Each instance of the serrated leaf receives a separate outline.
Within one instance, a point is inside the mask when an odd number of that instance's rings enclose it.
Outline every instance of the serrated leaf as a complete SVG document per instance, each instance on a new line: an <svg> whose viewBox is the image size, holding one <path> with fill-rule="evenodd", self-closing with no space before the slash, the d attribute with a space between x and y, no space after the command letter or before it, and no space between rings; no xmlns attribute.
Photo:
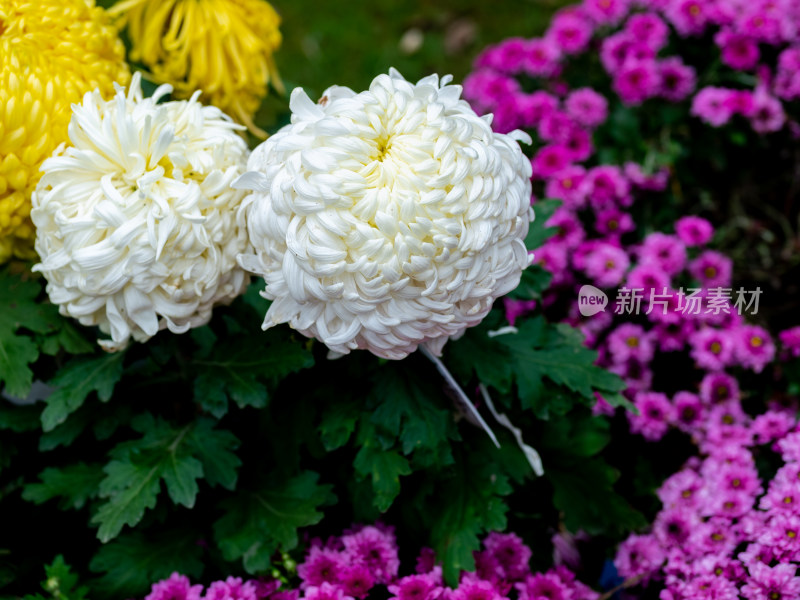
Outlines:
<svg viewBox="0 0 800 600"><path fill-rule="evenodd" d="M329 452L344 446L353 434L360 415L358 402L343 402L338 400L330 403L324 410L319 427L320 438L325 448Z"/></svg>
<svg viewBox="0 0 800 600"><path fill-rule="evenodd" d="M90 570L103 574L97 581L96 586L108 597L119 598L135 596L144 597L153 582L169 577L175 571L194 578L200 577L203 571L202 548L197 542L196 534L179 532L173 529L165 533L148 532L147 534L136 532L124 535L101 547L90 563Z"/></svg>
<svg viewBox="0 0 800 600"><path fill-rule="evenodd" d="M520 326L517 334L500 336L497 340L509 349L519 395L523 408L533 409L539 418L548 418L550 410L548 395L543 393L545 378L579 395L585 404L595 402L594 390L618 392L625 388L624 382L617 376L595 365L597 353L584 347L578 337L559 328L547 325L541 316L526 321Z"/></svg>
<svg viewBox="0 0 800 600"><path fill-rule="evenodd" d="M0 382L5 382L5 392L13 397L24 398L30 390L33 380L33 372L28 365L38 360L39 352L38 348L29 337L19 335L0 329Z"/></svg>
<svg viewBox="0 0 800 600"><path fill-rule="evenodd" d="M480 382L495 389L504 394L510 392L512 387L512 367L510 351L495 338L489 338L488 333L491 326L501 326L496 321L491 324L482 324L467 331L463 337L456 341L449 342L446 347L448 363L464 384L469 381L474 371ZM496 316L499 311L492 311L489 317Z"/></svg>
<svg viewBox="0 0 800 600"><path fill-rule="evenodd" d="M399 454L396 450L385 450L375 446L373 442L365 441L356 456L353 465L357 477L361 479L370 478L374 495L374 506L383 513L389 508L400 491L400 476L409 475L411 471L410 465L407 459Z"/></svg>
<svg viewBox="0 0 800 600"><path fill-rule="evenodd" d="M55 498L59 498L59 506L60 510L81 509L87 501L97 496L100 483L104 477L102 465L78 463L61 468L47 468L39 475L40 483L32 483L25 486L22 496L25 500L37 504L41 504Z"/></svg>
<svg viewBox="0 0 800 600"><path fill-rule="evenodd" d="M143 518L145 511L155 507L160 488L160 481L164 480L169 495L174 503L192 508L198 492L197 480L203 476L202 462L190 454L196 445L191 436L193 423L176 430L161 418L156 419L146 413L133 420L132 427L145 435L140 439L118 444L109 454L114 459L103 468L106 475L100 486L100 496L106 499L92 519L92 523L99 525L98 537L103 543L116 537L125 525L133 527Z"/></svg>
<svg viewBox="0 0 800 600"><path fill-rule="evenodd" d="M232 400L241 408L248 407L265 408L268 398L266 382L271 379L282 379L291 373L313 366L313 356L301 345L290 341L278 334L265 336L250 336L241 341L229 341L217 345L210 356L194 363L199 370L194 389L196 401L218 418L227 413L227 400Z"/></svg>
<svg viewBox="0 0 800 600"><path fill-rule="evenodd" d="M215 422L208 419L200 419L187 437L189 452L201 462L205 480L212 486L218 485L230 490L235 488L241 462L234 452L239 447L239 440L230 431L214 429Z"/></svg>
<svg viewBox="0 0 800 600"><path fill-rule="evenodd" d="M90 357L74 358L58 372L50 383L58 388L46 400L46 407L41 416L44 431L51 431L66 420L69 415L80 407L92 392L97 392L98 398L105 403L110 399L116 384L122 376L124 354L123 352Z"/></svg>
<svg viewBox="0 0 800 600"><path fill-rule="evenodd" d="M93 517L91 523L99 525L97 536L104 544L117 536L125 525L132 527L141 521L146 510L155 508L160 483L160 467L158 463L136 465L120 461L112 461L105 469L106 476L101 485L101 495L110 497ZM116 492L108 491L118 487Z"/></svg>
<svg viewBox="0 0 800 600"><path fill-rule="evenodd" d="M370 420L375 426L400 439L403 454L408 455L413 451L420 449L431 451L442 448L442 442L446 442L452 420L451 411L442 409L434 403L437 397L434 393L426 394L421 385L407 369L394 363L383 367L377 375L377 380L371 395L374 408Z"/></svg>
<svg viewBox="0 0 800 600"><path fill-rule="evenodd" d="M431 540L438 559L442 563L444 576L449 585L456 585L461 571L472 571L475 567L473 552L480 548L479 536L489 531L505 529L507 507L502 497L512 492L507 477L497 466L487 459L487 452L468 455L465 459L458 460L450 472L452 477L443 480L440 494L446 494L447 501L430 504L431 520Z"/></svg>
<svg viewBox="0 0 800 600"><path fill-rule="evenodd" d="M265 571L270 567L272 554L279 549L286 551L294 549L298 542L297 528L318 524L324 515L318 509L336 499L331 492L332 486L318 483L319 474L306 471L282 483L271 483L267 488L252 492L239 492L237 496L223 503L226 514L215 523L214 529L216 541L226 560L243 560L244 569L250 574Z"/></svg>

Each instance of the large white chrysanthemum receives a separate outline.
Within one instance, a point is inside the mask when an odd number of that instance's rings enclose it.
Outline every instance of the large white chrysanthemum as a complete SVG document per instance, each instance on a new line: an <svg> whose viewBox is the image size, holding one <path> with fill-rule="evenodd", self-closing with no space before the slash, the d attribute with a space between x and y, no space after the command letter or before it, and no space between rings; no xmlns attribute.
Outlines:
<svg viewBox="0 0 800 600"><path fill-rule="evenodd" d="M254 191L243 203L254 253L240 256L241 266L264 277L266 286L263 296L272 300L263 328L286 322L303 334L320 340L336 353L362 348L384 358L401 359L422 344L438 355L447 340L483 320L495 299L516 287L529 260L523 241L531 219L530 165L515 140L527 138L520 131L511 136L492 133L489 117L478 117L460 96L461 88L433 75L412 84L393 70L374 79L368 91L357 94L348 88L334 86L315 105L300 88L291 95L292 122L255 149L248 162L248 173L233 185Z"/></svg>
<svg viewBox="0 0 800 600"><path fill-rule="evenodd" d="M239 210L244 193L231 188L230 183L244 172L249 151L230 119L217 108L198 104L197 93L191 100L157 103L172 88L162 85L151 98L143 99L138 73L127 92L118 86L116 97L106 103L97 91L85 95L81 105L75 105L69 128L70 146L61 148L42 165L43 175L32 198L32 219L36 227L36 249L42 261L33 268L46 276L48 295L63 313L87 325L97 325L113 339L99 342L110 351L124 347L131 337L142 342L166 327L179 334L208 321L214 304L228 302L244 290L249 276L237 266L236 255L248 249L246 228Z"/></svg>

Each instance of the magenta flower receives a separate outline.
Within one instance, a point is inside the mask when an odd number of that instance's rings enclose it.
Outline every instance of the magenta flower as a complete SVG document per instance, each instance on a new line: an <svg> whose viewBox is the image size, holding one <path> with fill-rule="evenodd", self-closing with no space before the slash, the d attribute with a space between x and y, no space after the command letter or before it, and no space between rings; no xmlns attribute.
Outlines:
<svg viewBox="0 0 800 600"><path fill-rule="evenodd" d="M303 600L354 600L352 597L346 596L342 588L336 585L325 582L318 586L310 586L305 589Z"/></svg>
<svg viewBox="0 0 800 600"><path fill-rule="evenodd" d="M675 418L675 423L680 430L690 432L694 431L703 420L705 416L705 408L699 397L695 394L686 391L682 391L675 394L673 398L673 402Z"/></svg>
<svg viewBox="0 0 800 600"><path fill-rule="evenodd" d="M216 581L211 584L205 594L204 600L258 600L257 589L254 583L250 581L245 582L240 578L230 576L224 581Z"/></svg>
<svg viewBox="0 0 800 600"><path fill-rule="evenodd" d="M475 576L467 576L463 577L458 588L453 591L450 595L450 600L502 600L502 597L492 582L481 579Z"/></svg>
<svg viewBox="0 0 800 600"><path fill-rule="evenodd" d="M763 134L778 131L783 128L786 121L786 115L780 100L769 94L762 88L757 88L752 97L753 101L753 107L750 115L750 119L753 129L758 133Z"/></svg>
<svg viewBox="0 0 800 600"><path fill-rule="evenodd" d="M592 206L599 209L630 205L632 201L629 182L618 167L610 165L602 165L588 170L582 183L584 192Z"/></svg>
<svg viewBox="0 0 800 600"><path fill-rule="evenodd" d="M638 251L640 262L644 264L655 265L663 271L666 275L671 276L675 275L683 269L686 263L686 249L682 241L677 236L655 232L647 236Z"/></svg>
<svg viewBox="0 0 800 600"><path fill-rule="evenodd" d="M568 113L558 110L553 110L542 118L537 129L537 133L542 140L549 142L564 142L569 136L572 131L578 127L577 123Z"/></svg>
<svg viewBox="0 0 800 600"><path fill-rule="evenodd" d="M628 412L628 417L631 432L640 434L649 441L659 441L668 430L669 422L674 421L674 409L666 395L656 392L640 392L635 395L633 403L639 411L639 416Z"/></svg>
<svg viewBox="0 0 800 600"><path fill-rule="evenodd" d="M691 350L690 354L698 367L714 371L721 370L731 363L733 359L735 347L733 340L728 332L706 327L690 339Z"/></svg>
<svg viewBox="0 0 800 600"><path fill-rule="evenodd" d="M786 354L795 358L800 357L800 326L797 326L780 332L778 337Z"/></svg>
<svg viewBox="0 0 800 600"><path fill-rule="evenodd" d="M691 113L714 127L719 127L727 123L733 115L734 111L730 104L729 100L733 91L725 88L713 87L709 86L702 89L696 94L692 102Z"/></svg>
<svg viewBox="0 0 800 600"><path fill-rule="evenodd" d="M616 91L623 103L630 106L637 105L659 93L661 86L661 77L658 63L652 60L639 60L635 61L629 61L622 65L616 73L611 86Z"/></svg>
<svg viewBox="0 0 800 600"><path fill-rule="evenodd" d="M514 96L520 92L520 85L515 79L488 69L484 69L473 72L466 77L463 84L463 95L477 112L482 113L491 112L498 104L503 99Z"/></svg>
<svg viewBox="0 0 800 600"><path fill-rule="evenodd" d="M567 248L573 248L579 245L585 239L585 232L580 221L575 214L568 209L562 207L558 209L546 223L547 227L554 227L558 228L557 233L549 240L562 244Z"/></svg>
<svg viewBox="0 0 800 600"><path fill-rule="evenodd" d="M517 94L516 99L516 103L523 126L528 127L538 127L542 120L558 109L558 99L546 92L542 91L537 91L530 94Z"/></svg>
<svg viewBox="0 0 800 600"><path fill-rule="evenodd" d="M741 591L742 595L749 600L793 600L800 597L800 577L796 576L797 566L789 564L780 564L770 567L762 563L752 564L749 577Z"/></svg>
<svg viewBox="0 0 800 600"><path fill-rule="evenodd" d="M651 535L642 535L632 534L619 546L614 562L620 575L626 578L641 576L646 578L658 571L664 562L665 554L655 537Z"/></svg>
<svg viewBox="0 0 800 600"><path fill-rule="evenodd" d="M571 600L572 596L568 587L556 574L550 573L543 574L537 573L538 574L528 575L524 582L515 585L519 592L518 596L519 600L541 600L541 598L546 598L550 600Z"/></svg>
<svg viewBox="0 0 800 600"><path fill-rule="evenodd" d="M765 366L773 360L775 355L775 347L769 334L766 330L760 327L752 325L744 325L734 332L736 348L736 357L740 364L745 367L751 369L757 373L761 372Z"/></svg>
<svg viewBox="0 0 800 600"><path fill-rule="evenodd" d="M558 46L549 39L534 38L528 41L526 54L522 64L523 71L529 75L536 77L549 77L554 75L558 70L560 66L561 52Z"/></svg>
<svg viewBox="0 0 800 600"><path fill-rule="evenodd" d="M577 12L569 10L558 14L552 20L545 37L557 46L563 54L576 54L581 52L588 46L593 34L593 27L591 23Z"/></svg>
<svg viewBox="0 0 800 600"><path fill-rule="evenodd" d="M731 259L721 253L711 250L706 250L695 259L689 263L688 269L690 274L702 284L705 288L716 288L720 287L725 288L730 286L731 282L733 263Z"/></svg>
<svg viewBox="0 0 800 600"><path fill-rule="evenodd" d="M586 127L593 128L598 126L605 122L608 116L608 102L604 96L590 88L580 88L571 92L565 101L565 108L568 114L578 123Z"/></svg>
<svg viewBox="0 0 800 600"><path fill-rule="evenodd" d="M582 185L586 172L585 168L577 165L571 165L557 172L548 179L546 184L545 193L548 198L555 198L563 200L565 208L576 209L582 208L586 202L586 188Z"/></svg>
<svg viewBox="0 0 800 600"><path fill-rule="evenodd" d="M611 237L617 238L634 230L635 226L632 218L630 214L619 210L615 208L607 208L595 212L595 228L600 234Z"/></svg>
<svg viewBox="0 0 800 600"><path fill-rule="evenodd" d="M672 102L679 102L685 99L695 90L697 82L696 72L694 68L683 63L682 59L678 57L670 57L657 62L660 79L660 87L656 94Z"/></svg>
<svg viewBox="0 0 800 600"><path fill-rule="evenodd" d="M797 420L794 416L784 411L768 410L766 413L759 415L754 419L751 427L753 431L756 444L767 444L782 439L795 427Z"/></svg>
<svg viewBox="0 0 800 600"><path fill-rule="evenodd" d="M338 581L338 575L345 564L345 559L341 552L316 545L312 545L306 557L304 562L299 564L297 568L298 575L302 580L301 588L312 586L319 586L325 583L334 583Z"/></svg>
<svg viewBox="0 0 800 600"><path fill-rule="evenodd" d="M715 35L714 40L721 50L722 62L735 69L740 70L749 70L754 68L758 63L760 56L758 44L754 39L741 33L731 31L726 29L723 29Z"/></svg>
<svg viewBox="0 0 800 600"><path fill-rule="evenodd" d="M417 574L407 576L400 579L388 586L388 590L392 598L399 600L435 600L441 596L443 591L441 585L433 574Z"/></svg>
<svg viewBox="0 0 800 600"><path fill-rule="evenodd" d="M777 442L779 448L783 459L788 462L800 462L800 432L795 432L786 436L784 439Z"/></svg>
<svg viewBox="0 0 800 600"><path fill-rule="evenodd" d="M628 256L621 248L608 243L601 242L585 257L585 273L600 287L611 287L617 285L621 282L630 263Z"/></svg>
<svg viewBox="0 0 800 600"><path fill-rule="evenodd" d="M520 580L530 571L529 564L532 553L529 547L524 544L519 536L513 533L504 534L492 532L485 539L483 543L487 552L493 556L500 568L500 574L502 578L511 581Z"/></svg>
<svg viewBox="0 0 800 600"><path fill-rule="evenodd" d="M673 0L667 7L665 14L667 18L673 25L680 35L684 36L697 35L703 32L707 25L709 20L708 10L709 0Z"/></svg>
<svg viewBox="0 0 800 600"><path fill-rule="evenodd" d="M656 52L660 50L666 45L669 35L669 29L665 22L655 14L651 13L644 13L631 16L626 23L624 30L629 33L635 39L640 40L652 48Z"/></svg>
<svg viewBox="0 0 800 600"><path fill-rule="evenodd" d="M380 529L374 526L365 526L356 532L342 536L341 540L345 549L345 555L349 564L358 564L366 566L372 574L376 583L387 583L396 577L399 567L398 553L394 533L388 529Z"/></svg>
<svg viewBox="0 0 800 600"><path fill-rule="evenodd" d="M203 585L191 585L189 578L174 571L169 578L152 584L151 591L145 598L145 600L200 600L203 589Z"/></svg>
<svg viewBox="0 0 800 600"><path fill-rule="evenodd" d="M533 176L544 179L552 176L564 170L570 166L571 160L570 152L563 146L559 144L553 144L542 147L537 153L531 161Z"/></svg>
<svg viewBox="0 0 800 600"><path fill-rule="evenodd" d="M735 378L725 373L719 372L707 374L701 381L700 388L700 397L707 406L736 402L740 399L740 394L738 382Z"/></svg>
<svg viewBox="0 0 800 600"><path fill-rule="evenodd" d="M642 362L649 362L653 357L655 350L651 337L641 326L629 323L625 323L620 325L610 333L607 339L608 347L614 362L621 363L633 359Z"/></svg>
<svg viewBox="0 0 800 600"><path fill-rule="evenodd" d="M710 222L705 219L695 216L685 216L677 220L675 226L676 233L683 243L688 247L701 246L709 242L713 236L714 230Z"/></svg>

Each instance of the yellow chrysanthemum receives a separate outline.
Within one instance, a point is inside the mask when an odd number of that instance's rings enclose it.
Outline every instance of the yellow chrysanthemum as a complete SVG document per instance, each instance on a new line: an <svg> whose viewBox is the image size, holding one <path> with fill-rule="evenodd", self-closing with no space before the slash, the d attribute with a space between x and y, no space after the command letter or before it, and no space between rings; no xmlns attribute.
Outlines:
<svg viewBox="0 0 800 600"><path fill-rule="evenodd" d="M280 18L272 6L263 0L122 0L108 11L121 19L121 24L126 24L132 44L131 60L143 62L151 71L155 82L172 84L176 97L189 98L198 88L204 92L203 102L215 105L244 124L256 135L267 136L253 122L253 116L267 92L269 81L278 89L282 89L272 55L281 44Z"/></svg>
<svg viewBox="0 0 800 600"><path fill-rule="evenodd" d="M84 93L98 88L104 96L114 95L113 82L127 85L131 76L125 60L125 49L106 13L91 0L0 0L0 263L14 256L25 259L34 258L34 229L29 217L31 207L30 198L40 176L39 167L58 145L67 140L67 127L71 117L70 104L80 102Z"/></svg>

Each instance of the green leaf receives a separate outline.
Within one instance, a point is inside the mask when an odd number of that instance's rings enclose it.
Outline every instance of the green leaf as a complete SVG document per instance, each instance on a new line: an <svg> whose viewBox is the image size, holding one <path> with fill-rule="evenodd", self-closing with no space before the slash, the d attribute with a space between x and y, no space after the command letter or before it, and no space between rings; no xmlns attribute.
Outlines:
<svg viewBox="0 0 800 600"><path fill-rule="evenodd" d="M348 401L342 402L338 398L336 402L329 402L322 413L321 422L318 428L321 440L325 448L329 452L344 446L353 434L360 415L358 402Z"/></svg>
<svg viewBox="0 0 800 600"><path fill-rule="evenodd" d="M511 356L510 352L506 346L502 345L498 340L503 337L491 338L487 335L492 326L500 327L502 323L496 318L500 316L500 311L493 310L487 318L484 323L467 330L466 334L457 341L448 342L445 349L447 356L447 363L464 384L470 381L473 371L477 374L479 381L505 394L511 391L513 378Z"/></svg>
<svg viewBox="0 0 800 600"><path fill-rule="evenodd" d="M123 535L116 540L102 546L92 560L89 566L92 571L104 574L97 580L96 585L103 594L112 598L121 598L134 596L143 597L154 582L167 578L175 571L193 578L201 577L203 571L202 548L198 543L198 535L194 533L178 531L172 528L164 533L147 532L147 533L135 532Z"/></svg>
<svg viewBox="0 0 800 600"><path fill-rule="evenodd" d="M78 576L72 572L70 567L66 564L62 556L58 555L51 565L45 566L46 579L42 583L42 587L54 600L85 600L90 588L83 586L77 588L78 580ZM36 596L25 596L23 600L29 600L32 598L42 598L37 594Z"/></svg>
<svg viewBox="0 0 800 600"><path fill-rule="evenodd" d="M451 428L453 422L451 410L445 410L433 404L438 395L431 393L426 393L414 372L398 364L390 364L383 367L377 375L377 381L371 393L374 409L370 420L375 426L400 439L403 454L408 455L413 451L422 449L437 454L441 451L449 455L449 446L446 442L447 438L452 435Z"/></svg>
<svg viewBox="0 0 800 600"><path fill-rule="evenodd" d="M490 449L485 446L486 452L474 452L458 461L450 472L451 476L442 481L442 487L436 494L435 498L447 497L447 502L437 501L428 496L426 504L431 518L431 540L438 559L442 562L444 577L450 586L457 585L459 574L462 570L471 571L475 568L473 552L480 549L480 535L489 531L505 529L507 507L502 497L512 492L507 477L501 469L487 458Z"/></svg>
<svg viewBox="0 0 800 600"><path fill-rule="evenodd" d="M164 481L168 494L173 502L191 508L194 504L198 491L197 480L204 476L203 463L192 455L192 451L197 449L197 439L192 435L193 423L176 430L162 419L145 414L134 419L132 425L135 430L144 434L141 439L118 444L109 454L113 459L104 469L106 475L100 486L100 496L107 499L94 516L92 522L99 525L98 537L103 543L116 537L125 525L133 527L142 519L146 510L154 508L160 489L160 480ZM222 477L216 472L215 477Z"/></svg>
<svg viewBox="0 0 800 600"><path fill-rule="evenodd" d="M231 561L242 559L245 570L251 574L265 571L270 568L272 555L279 549L286 551L294 549L298 543L297 529L319 523L323 516L319 508L336 500L331 492L332 486L318 483L319 474L306 471L282 483L271 482L269 486L259 491L249 492L240 491L237 496L223 503L226 514L214 524L215 538L224 558Z"/></svg>
<svg viewBox="0 0 800 600"><path fill-rule="evenodd" d="M32 483L25 486L22 496L25 500L37 504L41 504L55 498L59 498L59 506L60 510L81 509L87 501L97 496L100 483L103 478L102 465L77 463L59 469L55 468L47 468L38 476L42 483Z"/></svg>
<svg viewBox="0 0 800 600"><path fill-rule="evenodd" d="M5 382L5 392L13 397L22 398L27 396L33 381L33 372L28 365L36 361L39 355L38 349L30 337L16 335L7 331L0 329L0 382Z"/></svg>
<svg viewBox="0 0 800 600"><path fill-rule="evenodd" d="M378 510L385 512L389 508L400 491L400 476L411 474L411 468L407 459L400 455L398 451L382 448L372 424L362 422L358 438L361 446L354 460L353 466L357 478L362 480L370 477L374 494L373 503Z"/></svg>
<svg viewBox="0 0 800 600"><path fill-rule="evenodd" d="M206 481L213 486L219 485L226 489L231 490L235 489L238 473L241 462L234 452L239 447L239 439L232 433L225 430L214 430L215 422L209 419L200 419L194 428L187 436L188 451L200 461Z"/></svg>
<svg viewBox="0 0 800 600"><path fill-rule="evenodd" d="M90 393L96 392L101 401L106 402L110 399L116 384L122 376L124 352L73 359L58 372L50 383L59 388L45 400L47 405L41 416L43 430L48 432L64 422L70 414L82 406Z"/></svg>
<svg viewBox="0 0 800 600"><path fill-rule="evenodd" d="M282 379L291 373L313 366L313 357L309 351L283 334L270 332L261 336L248 336L241 340L224 342L216 345L211 356L194 362L199 371L194 386L195 400L206 410L219 419L227 412L229 399L242 408L249 406L260 408L267 406L268 394L266 382L271 379Z"/></svg>
<svg viewBox="0 0 800 600"><path fill-rule="evenodd" d="M533 410L539 418L548 418L550 411L550 399L545 392L544 378L577 394L586 405L595 402L594 390L618 392L625 388L624 382L617 376L595 365L597 353L584 347L580 337L572 328L556 327L548 325L541 316L523 322L517 333L501 336L497 339L510 350L512 365L522 406Z"/></svg>
<svg viewBox="0 0 800 600"><path fill-rule="evenodd" d="M522 273L520 283L507 297L517 300L540 300L543 292L547 290L552 280L552 274L541 266L542 265L534 264L527 267Z"/></svg>
<svg viewBox="0 0 800 600"><path fill-rule="evenodd" d="M531 224L525 240L525 245L528 250L534 250L539 247L559 230L555 227L548 227L544 225L562 204L561 200L551 199L544 199L536 202L533 207L535 219Z"/></svg>
<svg viewBox="0 0 800 600"><path fill-rule="evenodd" d="M552 483L554 489L553 504L564 516L564 523L568 530L574 532L582 530L592 535L613 532L621 534L646 526L646 519L613 489L613 485L620 474L599 457L595 457L559 464L550 462L544 476Z"/></svg>

